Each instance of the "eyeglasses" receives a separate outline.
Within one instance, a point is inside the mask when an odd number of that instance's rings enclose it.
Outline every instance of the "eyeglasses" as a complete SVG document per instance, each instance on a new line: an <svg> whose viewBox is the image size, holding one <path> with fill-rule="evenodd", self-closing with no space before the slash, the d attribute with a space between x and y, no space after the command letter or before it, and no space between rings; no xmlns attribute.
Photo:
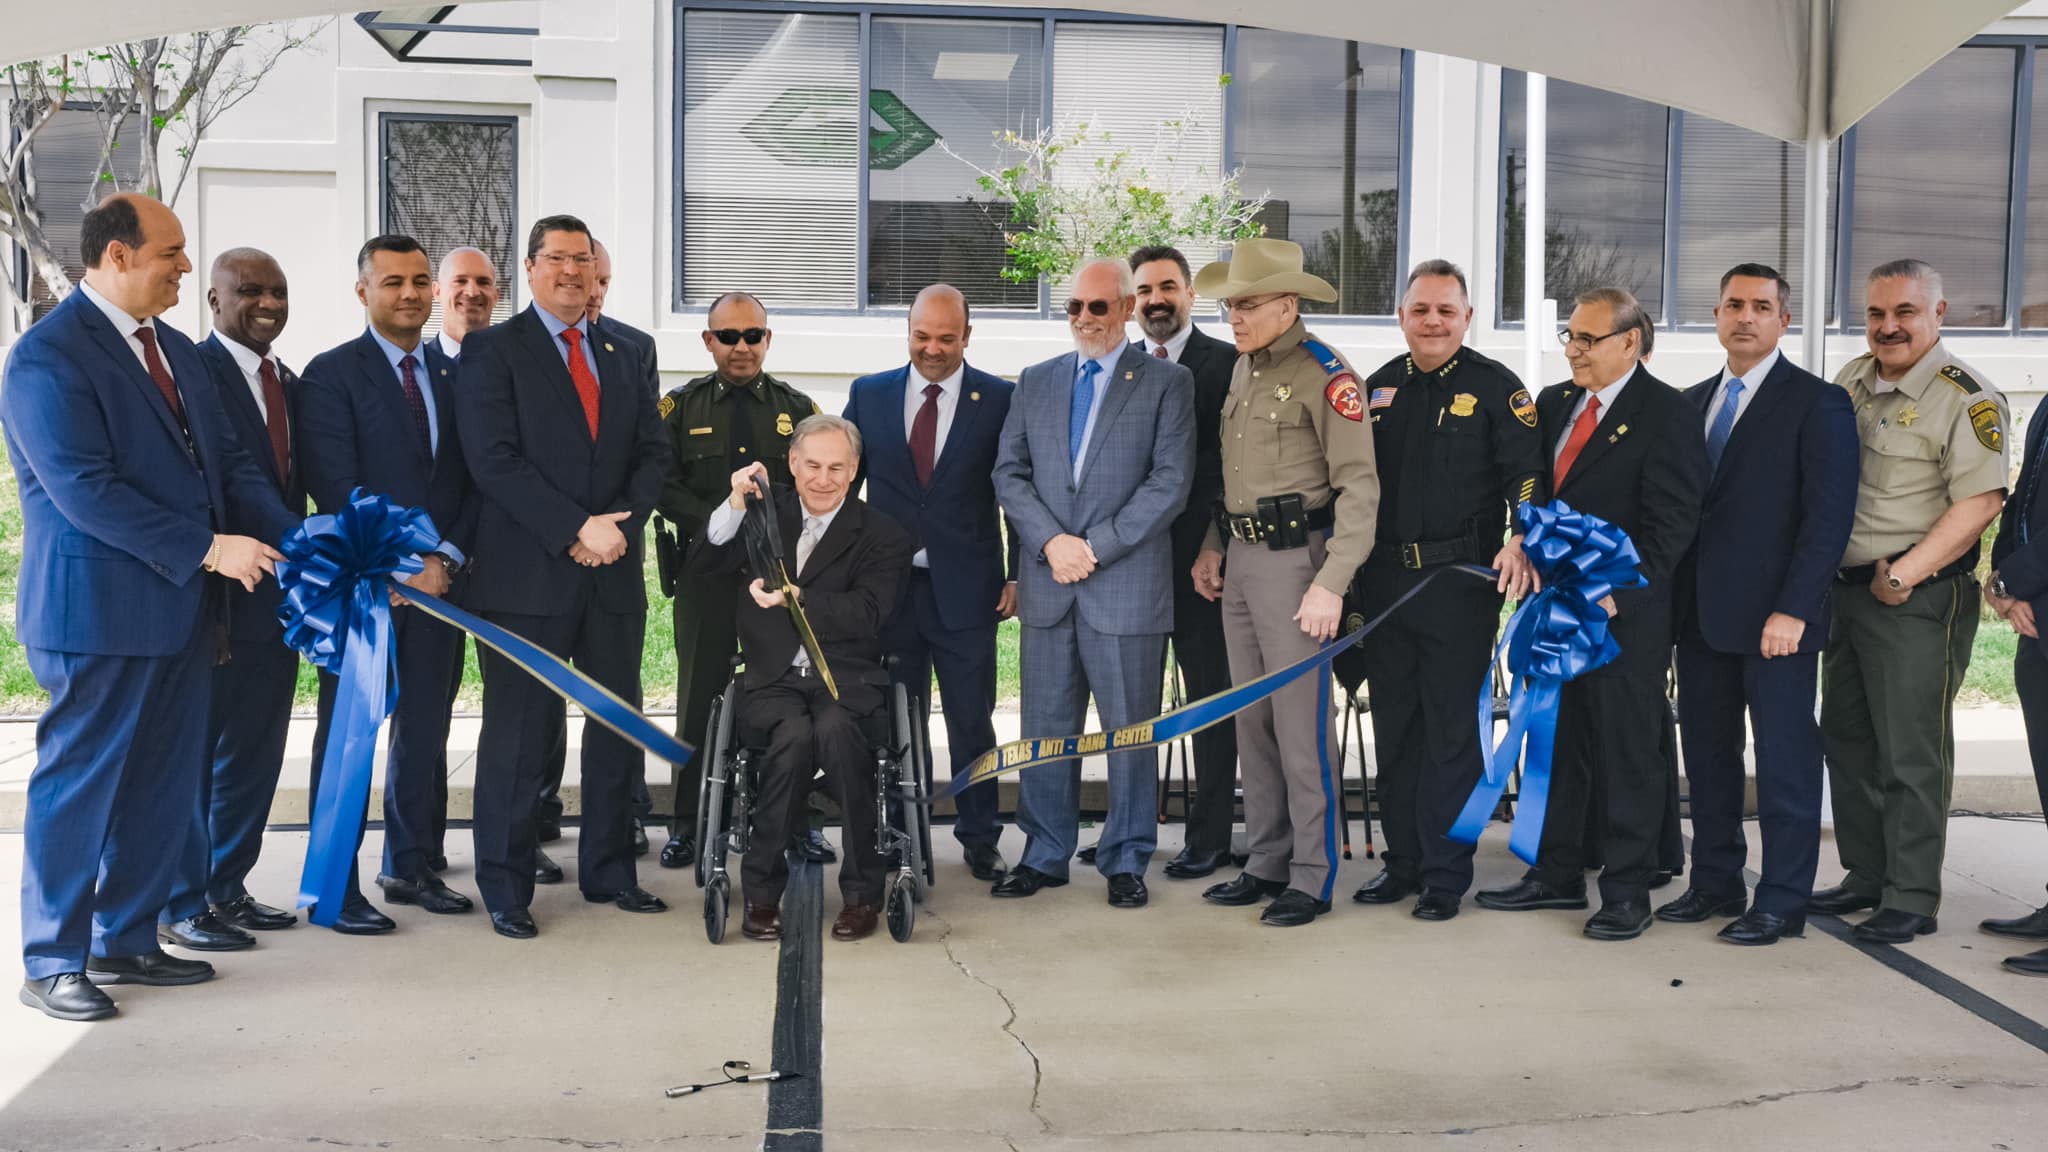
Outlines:
<svg viewBox="0 0 2048 1152"><path fill-rule="evenodd" d="M1112 305L1111 301L1100 299L1084 301L1071 297L1066 303L1066 313L1070 318L1079 316L1084 309L1092 316L1101 317L1107 315Z"/></svg>
<svg viewBox="0 0 2048 1152"><path fill-rule="evenodd" d="M1589 351L1593 346L1606 340L1634 330L1633 328L1623 328L1597 337L1574 333L1567 329L1558 331L1558 339L1568 350L1582 352Z"/></svg>
<svg viewBox="0 0 2048 1152"><path fill-rule="evenodd" d="M541 253L536 259L554 268L559 268L566 263L572 263L579 268L588 267L594 263L594 256L587 254Z"/></svg>
<svg viewBox="0 0 2048 1152"><path fill-rule="evenodd" d="M1228 312L1244 313L1254 311L1279 300L1286 298L1286 293L1266 297L1255 301L1239 299L1222 300L1222 307Z"/></svg>
<svg viewBox="0 0 2048 1152"><path fill-rule="evenodd" d="M750 346L761 344L768 334L767 328L751 327L746 329L726 329L712 330L710 334L722 344L729 347L737 345L743 341Z"/></svg>

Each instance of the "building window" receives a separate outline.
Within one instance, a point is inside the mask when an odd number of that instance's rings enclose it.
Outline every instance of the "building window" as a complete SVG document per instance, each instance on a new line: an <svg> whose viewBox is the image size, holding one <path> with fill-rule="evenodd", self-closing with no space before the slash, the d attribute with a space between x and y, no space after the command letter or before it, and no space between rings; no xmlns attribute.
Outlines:
<svg viewBox="0 0 2048 1152"><path fill-rule="evenodd" d="M1599 286L1621 286L1633 293L1651 316L1662 316L1669 111L1665 106L1553 79L1547 83L1547 164L1544 285L1546 297L1559 300L1561 312L1578 293ZM1522 204L1526 195L1526 85L1524 73L1502 72L1503 174L1504 211L1500 280L1504 321L1523 320Z"/></svg>
<svg viewBox="0 0 2048 1152"><path fill-rule="evenodd" d="M712 11L686 11L682 33L682 234L681 299L687 305L706 305L728 290L751 291L770 306L851 307L858 303L860 148L865 117L859 112L861 19L853 15Z"/></svg>
<svg viewBox="0 0 2048 1152"><path fill-rule="evenodd" d="M1270 197L1259 219L1267 236L1295 241L1303 247L1306 267L1339 289L1336 304L1303 301L1303 311L1359 315L1391 315L1395 310L1396 285L1400 281L1402 57L1398 49L1299 34L1246 28L1238 33L1228 94L1232 143L1231 165L1241 169L1240 184L1246 195Z"/></svg>
<svg viewBox="0 0 2048 1152"><path fill-rule="evenodd" d="M868 110L867 305L906 307L926 284L943 281L961 290L974 307L1038 307L1037 283L1015 283L1005 278L1007 206L991 202L975 183L976 172L938 147L942 140L960 154L986 166L992 162L995 136L1006 131L1032 136L1043 116L1044 22L877 17L870 24Z"/></svg>
<svg viewBox="0 0 2048 1152"><path fill-rule="evenodd" d="M1778 269L1792 285L1791 308L1798 323L1804 288L1805 147L1689 113L1677 115L1679 144L1678 217L1671 319L1679 324L1711 324L1718 300L1720 276L1738 263L1761 262ZM1828 188L1834 189L1840 147L1830 148L1827 175Z"/></svg>
<svg viewBox="0 0 2048 1152"><path fill-rule="evenodd" d="M88 105L61 108L33 142L28 160L36 194L35 202L44 236L74 287L85 273L79 242L83 215L111 189L111 182L101 180L101 160L105 137L100 114ZM124 184L132 187L138 178L140 138L137 118L131 115L122 122L109 158ZM34 319L40 319L58 303L22 253L21 268L29 285L28 299Z"/></svg>
<svg viewBox="0 0 2048 1152"><path fill-rule="evenodd" d="M2006 287L2014 110L2015 48L1968 46L1953 51L1879 106L1853 129L1852 211L1844 287L1857 306L1847 310L1860 325L1863 284L1871 267L1907 256L1927 261L1941 274L1948 303L1946 327L1999 327L2008 324Z"/></svg>
<svg viewBox="0 0 2048 1152"><path fill-rule="evenodd" d="M2023 328L2036 329L2048 328L2048 59L2037 51L2031 52L2033 73L2029 113L2030 163L2026 178L2025 232L2026 249L2019 321Z"/></svg>
<svg viewBox="0 0 2048 1152"><path fill-rule="evenodd" d="M386 112L380 116L382 189L380 232L408 234L421 244L434 266L452 248L475 247L489 256L499 275L500 298L491 320L506 320L515 309L523 247L518 229L517 186L517 120L512 117L479 117ZM429 326L439 329L442 304L435 300Z"/></svg>

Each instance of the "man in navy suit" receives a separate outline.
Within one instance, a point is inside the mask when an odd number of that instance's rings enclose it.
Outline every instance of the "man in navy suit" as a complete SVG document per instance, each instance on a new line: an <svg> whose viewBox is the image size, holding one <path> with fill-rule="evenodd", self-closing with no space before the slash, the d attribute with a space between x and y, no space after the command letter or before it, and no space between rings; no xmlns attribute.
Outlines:
<svg viewBox="0 0 2048 1152"><path fill-rule="evenodd" d="M207 737L211 765L195 795L194 820L163 917L162 939L188 949L226 951L254 945L250 931L288 928L297 916L254 900L244 884L258 857L281 768L299 664L297 654L282 642L278 613L282 591L273 580L249 592L223 579L227 601L228 658L214 667ZM307 500L291 441L299 379L271 353L289 315L288 283L282 269L266 252L236 247L215 257L207 300L213 316L213 334L199 346L238 444L257 464L290 513L301 514Z"/></svg>
<svg viewBox="0 0 2048 1152"><path fill-rule="evenodd" d="M1854 417L1847 393L1792 365L1777 348L1789 325L1790 284L1774 268L1742 263L1723 275L1715 314L1719 338L1728 356L1725 369L1686 392L1704 429L1711 472L1695 544L1676 580L1677 667L1682 744L1693 825L1691 884L1683 896L1656 909L1657 918L1678 923L1739 915L1719 936L1736 944L1766 945L1801 933L1818 860L1823 758L1815 710L1819 656L1828 632L1828 598L1854 519L1860 460ZM1754 902L1747 907L1744 881L1745 713L1755 733L1757 788L1763 867Z"/></svg>
<svg viewBox="0 0 2048 1152"><path fill-rule="evenodd" d="M2018 633L2013 670L2028 737L2038 795L2048 803L2048 653L2042 647L2038 625L2048 619L2048 505L2041 500L2041 476L2048 467L2048 400L2041 402L2027 423L2023 464L2011 497L2006 501L1991 558L1992 578L1985 588L1985 602ZM2048 944L2048 905L2017 917L1981 920L1980 929L1989 934ZM2003 959L2005 969L2025 975L2048 976L2048 947Z"/></svg>
<svg viewBox="0 0 2048 1152"><path fill-rule="evenodd" d="M910 583L884 633L884 650L899 657L893 674L927 702L935 670L943 700L952 772L959 774L996 743L992 719L996 693L996 626L1015 613L1016 584L1007 580L993 471L1014 385L964 363L971 332L969 303L956 288L938 283L919 292L908 317L911 361L903 367L854 380L843 415L861 430L867 504L909 529L913 543ZM1007 871L997 844L1001 835L996 782L990 779L958 794L954 832L973 877L992 883Z"/></svg>
<svg viewBox="0 0 2048 1152"><path fill-rule="evenodd" d="M425 508L442 539L408 583L429 595L446 596L474 541L476 506L455 423L453 371L434 341L423 340L434 284L427 254L409 235L381 235L368 240L358 252L356 292L370 320L363 335L315 357L305 368L297 442L308 491L321 513L337 513L358 486L404 507ZM423 613L395 606L393 620L399 699L390 730L384 797L384 864L378 882L390 900L442 914L467 912L472 902L442 882L431 867L437 847L436 785L449 727L448 684L460 674L461 632ZM349 893L334 928L343 933L369 935L390 931L396 924L362 897L352 869ZM322 672L309 795L317 797L338 679Z"/></svg>
<svg viewBox="0 0 2048 1152"><path fill-rule="evenodd" d="M171 956L159 947L156 931L192 821L178 818L202 785L211 666L221 641L222 611L203 574L218 573L251 591L281 557L273 546L294 525L271 485L235 441L206 366L190 340L154 319L177 302L180 279L191 269L179 220L159 201L118 193L85 214L81 227L85 282L13 346L0 387L0 418L19 487L24 531L15 628L32 672L51 700L37 727L37 759L26 794L22 888L23 1002L61 1020L94 1020L117 1011L96 983L191 984L211 978L211 964Z"/></svg>
<svg viewBox="0 0 2048 1152"><path fill-rule="evenodd" d="M466 341L457 398L463 447L481 498L475 541L476 570L467 593L471 609L574 664L632 707L641 704L640 664L646 612L642 538L645 519L660 494L669 449L645 362L633 348L590 328L586 312L594 259L589 229L573 216L542 217L529 231L526 264L534 306ZM485 696L474 819L478 883L495 930L508 938L529 939L539 932L529 911L538 846L535 817L550 726L564 710L563 700L513 662L488 651L483 658ZM637 884L631 840L630 775L644 772L644 755L610 729L586 723L581 768L583 821L578 846L579 884L586 901L610 902L629 912L660 912L667 906Z"/></svg>

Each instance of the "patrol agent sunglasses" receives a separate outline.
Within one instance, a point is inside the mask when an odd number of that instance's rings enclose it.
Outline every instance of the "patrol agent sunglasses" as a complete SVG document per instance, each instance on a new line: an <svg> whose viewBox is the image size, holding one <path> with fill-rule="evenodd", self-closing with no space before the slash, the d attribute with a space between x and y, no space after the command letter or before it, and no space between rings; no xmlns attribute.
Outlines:
<svg viewBox="0 0 2048 1152"><path fill-rule="evenodd" d="M750 346L759 344L766 338L767 330L759 327L751 327L743 330L730 328L714 330L711 333L720 343L728 347L737 345L743 341Z"/></svg>

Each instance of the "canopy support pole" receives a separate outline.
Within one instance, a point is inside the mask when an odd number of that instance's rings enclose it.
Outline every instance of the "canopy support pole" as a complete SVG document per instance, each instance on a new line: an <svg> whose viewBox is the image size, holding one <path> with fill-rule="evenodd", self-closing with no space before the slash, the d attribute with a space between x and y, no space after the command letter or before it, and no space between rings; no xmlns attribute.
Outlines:
<svg viewBox="0 0 2048 1152"><path fill-rule="evenodd" d="M1826 379L1826 307L1830 265L1827 171L1828 123L1832 37L1830 0L1809 0L1810 20L1807 83L1807 133L1805 148L1802 297L1799 316L1802 327L1802 366L1815 375Z"/></svg>
<svg viewBox="0 0 2048 1152"><path fill-rule="evenodd" d="M1543 353L1546 250L1547 90L1546 76L1530 71L1526 76L1525 123L1526 168L1522 247L1523 257L1523 381L1532 393L1544 385L1542 361Z"/></svg>

